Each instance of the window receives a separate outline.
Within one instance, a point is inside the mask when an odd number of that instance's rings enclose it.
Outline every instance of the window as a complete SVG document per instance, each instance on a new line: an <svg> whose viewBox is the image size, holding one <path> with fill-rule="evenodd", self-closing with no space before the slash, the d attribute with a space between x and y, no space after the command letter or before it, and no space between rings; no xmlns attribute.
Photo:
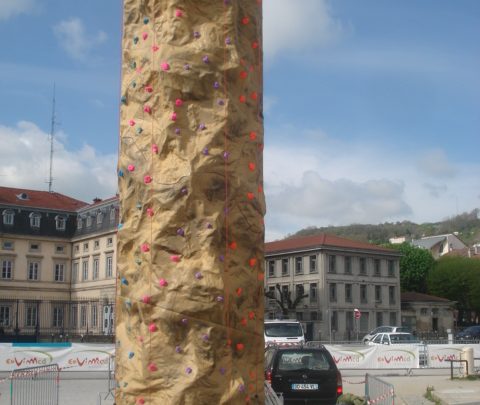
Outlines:
<svg viewBox="0 0 480 405"><path fill-rule="evenodd" d="M383 313L381 312L377 312L376 315L376 323L377 327L383 325Z"/></svg>
<svg viewBox="0 0 480 405"><path fill-rule="evenodd" d="M288 297L289 293L289 290L288 285L283 285L281 289L282 293L282 296L287 297Z"/></svg>
<svg viewBox="0 0 480 405"><path fill-rule="evenodd" d="M98 211L96 218L97 227L98 226L100 226L102 224L103 220L103 213L102 211Z"/></svg>
<svg viewBox="0 0 480 405"><path fill-rule="evenodd" d="M331 328L332 332L333 332L338 330L338 315L337 311L332 311L331 316Z"/></svg>
<svg viewBox="0 0 480 405"><path fill-rule="evenodd" d="M14 250L14 243L11 241L3 241L2 245L2 249L5 250Z"/></svg>
<svg viewBox="0 0 480 405"><path fill-rule="evenodd" d="M82 229L83 222L81 217L77 217L77 229Z"/></svg>
<svg viewBox="0 0 480 405"><path fill-rule="evenodd" d="M79 262L75 262L73 263L72 272L72 282L76 282L78 280L79 268Z"/></svg>
<svg viewBox="0 0 480 405"><path fill-rule="evenodd" d="M316 321L318 318L318 313L316 311L312 311L310 314L310 320L312 321Z"/></svg>
<svg viewBox="0 0 480 405"><path fill-rule="evenodd" d="M75 328L77 327L78 319L78 307L77 305L73 305L71 306L70 319L70 327Z"/></svg>
<svg viewBox="0 0 480 405"><path fill-rule="evenodd" d="M11 307L7 305L0 305L0 325L3 326L10 326L11 322Z"/></svg>
<svg viewBox="0 0 480 405"><path fill-rule="evenodd" d="M329 301L332 302L336 302L337 300L337 298L336 283L330 283L329 286Z"/></svg>
<svg viewBox="0 0 480 405"><path fill-rule="evenodd" d="M374 262L374 275L379 277L380 275L381 277L381 270L380 261L379 259L375 259Z"/></svg>
<svg viewBox="0 0 480 405"><path fill-rule="evenodd" d="M295 274L302 274L303 272L303 262L302 257L295 257Z"/></svg>
<svg viewBox="0 0 480 405"><path fill-rule="evenodd" d="M99 240L95 240L94 243L94 250L98 250L100 248L100 244Z"/></svg>
<svg viewBox="0 0 480 405"><path fill-rule="evenodd" d="M30 280L38 280L39 278L39 269L40 263L36 261L29 261L28 266L28 270L27 279Z"/></svg>
<svg viewBox="0 0 480 405"><path fill-rule="evenodd" d="M65 264L55 264L55 270L54 277L54 281L59 282L64 282L65 268Z"/></svg>
<svg viewBox="0 0 480 405"><path fill-rule="evenodd" d="M107 239L107 247L111 247L113 244L113 239L114 238L110 237Z"/></svg>
<svg viewBox="0 0 480 405"><path fill-rule="evenodd" d="M55 218L56 224L56 230L62 230L62 231L66 229L66 217L57 215Z"/></svg>
<svg viewBox="0 0 480 405"><path fill-rule="evenodd" d="M288 259L282 259L282 276L288 276L289 274L289 272Z"/></svg>
<svg viewBox="0 0 480 405"><path fill-rule="evenodd" d="M13 262L11 260L7 259L3 259L2 262L2 267L1 278L4 279L12 279Z"/></svg>
<svg viewBox="0 0 480 405"><path fill-rule="evenodd" d="M367 274L366 267L366 258L360 258L360 273L361 275L365 275Z"/></svg>
<svg viewBox="0 0 480 405"><path fill-rule="evenodd" d="M96 328L98 324L98 307L95 305L94 304L91 308L91 326L94 328Z"/></svg>
<svg viewBox="0 0 480 405"><path fill-rule="evenodd" d="M296 319L300 321L303 321L303 312L296 312Z"/></svg>
<svg viewBox="0 0 480 405"><path fill-rule="evenodd" d="M82 305L80 308L80 327L85 328L87 325L87 307L86 305Z"/></svg>
<svg viewBox="0 0 480 405"><path fill-rule="evenodd" d="M375 302L380 303L382 302L381 286L377 286L379 285L375 286Z"/></svg>
<svg viewBox="0 0 480 405"><path fill-rule="evenodd" d="M92 223L92 218L89 214L86 219L86 227L88 227L86 228L91 227Z"/></svg>
<svg viewBox="0 0 480 405"><path fill-rule="evenodd" d="M14 211L12 210L4 210L2 214L3 216L3 224L6 225L14 225Z"/></svg>
<svg viewBox="0 0 480 405"><path fill-rule="evenodd" d="M93 263L93 277L92 275L93 280L97 280L99 277L99 258L94 258Z"/></svg>
<svg viewBox="0 0 480 405"><path fill-rule="evenodd" d="M31 242L29 246L29 250L32 252L39 252L40 250L40 244L36 242Z"/></svg>
<svg viewBox="0 0 480 405"><path fill-rule="evenodd" d="M270 285L268 290L272 297L273 296L274 298L275 294L275 287ZM269 303L275 303L275 300L271 298L269 299Z"/></svg>
<svg viewBox="0 0 480 405"><path fill-rule="evenodd" d="M30 226L33 228L40 228L40 224L41 216L39 213L30 213L29 217L30 219Z"/></svg>
<svg viewBox="0 0 480 405"><path fill-rule="evenodd" d="M317 256L315 255L311 255L310 258L310 273L316 273L317 271Z"/></svg>
<svg viewBox="0 0 480 405"><path fill-rule="evenodd" d="M89 246L88 242L86 243L84 243L83 246L83 251L86 252L89 250Z"/></svg>
<svg viewBox="0 0 480 405"><path fill-rule="evenodd" d="M310 302L316 302L317 300L317 283L311 283L310 286L310 291L309 295L310 299Z"/></svg>
<svg viewBox="0 0 480 405"><path fill-rule="evenodd" d="M352 301L352 284L345 284L345 302L347 302L351 303Z"/></svg>
<svg viewBox="0 0 480 405"><path fill-rule="evenodd" d="M275 261L272 260L268 262L268 276L271 277L275 277Z"/></svg>
<svg viewBox="0 0 480 405"><path fill-rule="evenodd" d="M83 261L82 264L82 280L88 280L88 261Z"/></svg>
<svg viewBox="0 0 480 405"><path fill-rule="evenodd" d="M367 285L363 284L361 284L360 287L360 302L362 303L366 303L368 302L367 295Z"/></svg>
<svg viewBox="0 0 480 405"><path fill-rule="evenodd" d="M78 253L80 251L80 247L77 243L77 245L75 245L74 249L75 253Z"/></svg>
<svg viewBox="0 0 480 405"><path fill-rule="evenodd" d="M388 276L390 277L394 277L395 275L395 264L393 260L389 260L388 263Z"/></svg>
<svg viewBox="0 0 480 405"><path fill-rule="evenodd" d="M350 256L346 256L345 259L344 265L345 267L344 272L345 270L345 274L352 274L352 261Z"/></svg>
<svg viewBox="0 0 480 405"><path fill-rule="evenodd" d="M424 316L428 315L428 308L421 308L420 313L423 317Z"/></svg>
<svg viewBox="0 0 480 405"><path fill-rule="evenodd" d="M390 325L397 325L397 313L395 312L390 312Z"/></svg>
<svg viewBox="0 0 480 405"><path fill-rule="evenodd" d="M65 252L65 246L63 245L56 245L55 250L56 253L59 254L64 254Z"/></svg>
<svg viewBox="0 0 480 405"><path fill-rule="evenodd" d="M113 275L113 256L107 256L106 259L106 278L111 278Z"/></svg>
<svg viewBox="0 0 480 405"><path fill-rule="evenodd" d="M63 309L62 307L57 306L53 308L52 326L55 327L63 327L64 314Z"/></svg>
<svg viewBox="0 0 480 405"><path fill-rule="evenodd" d="M295 297L297 298L302 296L303 294L304 296L304 288L302 284L298 284L296 285L295 286Z"/></svg>
<svg viewBox="0 0 480 405"><path fill-rule="evenodd" d="M389 303L392 305L396 303L395 294L395 287L393 286L389 286Z"/></svg>
<svg viewBox="0 0 480 405"><path fill-rule="evenodd" d="M334 255L329 255L329 266L328 271L331 273L336 273L336 256Z"/></svg>
<svg viewBox="0 0 480 405"><path fill-rule="evenodd" d="M113 223L115 222L116 211L114 207L113 206L110 210L110 222Z"/></svg>
<svg viewBox="0 0 480 405"><path fill-rule="evenodd" d="M26 306L25 311L25 326L28 327L35 327L37 324L37 306L34 304L30 304Z"/></svg>

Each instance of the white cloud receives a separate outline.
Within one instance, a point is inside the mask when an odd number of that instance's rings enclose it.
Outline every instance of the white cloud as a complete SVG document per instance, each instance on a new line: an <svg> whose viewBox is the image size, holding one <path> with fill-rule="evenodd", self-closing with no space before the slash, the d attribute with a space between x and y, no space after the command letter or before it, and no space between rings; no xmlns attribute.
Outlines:
<svg viewBox="0 0 480 405"><path fill-rule="evenodd" d="M418 164L419 169L429 176L437 178L450 178L455 176L457 172L454 166L450 163L446 154L443 150L439 149L435 149L427 152L419 159Z"/></svg>
<svg viewBox="0 0 480 405"><path fill-rule="evenodd" d="M94 35L87 34L83 22L78 18L72 18L69 20L64 20L53 27L54 32L61 46L73 59L81 61L86 61L90 55L91 51L106 41L107 37L106 32L100 31Z"/></svg>
<svg viewBox="0 0 480 405"><path fill-rule="evenodd" d="M418 169L418 156L408 153L402 154L392 145L369 144L364 139L356 143L334 140L321 130L295 131L296 144L284 142L283 129L275 129L276 139L272 145L266 145L264 160L264 176L267 201L266 240L275 240L309 226L346 225L354 223L379 223L406 220L411 220L418 223L441 220L460 212L470 211L480 206L480 201L478 197L480 164L467 165L461 162L455 164L457 176L432 180L430 173Z"/></svg>
<svg viewBox="0 0 480 405"><path fill-rule="evenodd" d="M78 151L69 150L65 141L67 137L63 134L59 134L54 143L53 178L54 176L53 190L85 201L89 201L96 196L103 198L115 195L117 188L117 180L115 171L117 156L112 154L104 155L98 153L90 145L85 145ZM0 168L0 184L4 186L44 190L48 189L46 183L49 171L49 157L50 149L49 136L34 124L29 122L19 122L16 127L0 126L0 160L2 164Z"/></svg>
<svg viewBox="0 0 480 405"><path fill-rule="evenodd" d="M263 13L264 19L264 52L267 62L279 53L295 52L302 51L306 49L314 49L316 46L328 44L338 37L342 31L341 23L333 17L330 11L327 0L265 0Z"/></svg>
<svg viewBox="0 0 480 405"><path fill-rule="evenodd" d="M16 15L26 13L33 11L36 7L35 0L0 0L0 20L6 20Z"/></svg>

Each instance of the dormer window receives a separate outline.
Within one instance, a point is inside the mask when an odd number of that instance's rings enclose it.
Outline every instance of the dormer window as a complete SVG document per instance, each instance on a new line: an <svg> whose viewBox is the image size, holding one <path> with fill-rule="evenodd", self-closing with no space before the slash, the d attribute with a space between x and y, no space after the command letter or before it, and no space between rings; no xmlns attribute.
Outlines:
<svg viewBox="0 0 480 405"><path fill-rule="evenodd" d="M110 209L110 222L112 223L116 222L115 221L116 212L115 207L112 206Z"/></svg>
<svg viewBox="0 0 480 405"><path fill-rule="evenodd" d="M33 228L40 228L40 224L41 216L39 213L32 212L29 216L30 220L30 226Z"/></svg>
<svg viewBox="0 0 480 405"><path fill-rule="evenodd" d="M77 229L82 229L83 221L81 217L79 215L77 218Z"/></svg>
<svg viewBox="0 0 480 405"><path fill-rule="evenodd" d="M3 216L3 224L6 225L14 225L14 211L12 210L4 210L2 214Z"/></svg>
<svg viewBox="0 0 480 405"><path fill-rule="evenodd" d="M29 200L29 198L28 194L24 193L22 193L15 196L20 200Z"/></svg>
<svg viewBox="0 0 480 405"><path fill-rule="evenodd" d="M103 221L103 213L100 209L97 214L96 221L97 225L101 225Z"/></svg>
<svg viewBox="0 0 480 405"><path fill-rule="evenodd" d="M66 217L58 215L55 217L56 225L56 229L59 230L64 231L66 228Z"/></svg>
<svg viewBox="0 0 480 405"><path fill-rule="evenodd" d="M92 218L89 214L89 216L87 216L86 221L86 227L91 227L92 223Z"/></svg>

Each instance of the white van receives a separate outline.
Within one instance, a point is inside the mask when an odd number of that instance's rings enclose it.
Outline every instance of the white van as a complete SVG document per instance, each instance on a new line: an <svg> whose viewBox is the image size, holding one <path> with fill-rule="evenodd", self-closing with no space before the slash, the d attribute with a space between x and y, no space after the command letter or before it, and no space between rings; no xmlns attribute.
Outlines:
<svg viewBox="0 0 480 405"><path fill-rule="evenodd" d="M292 319L284 319L282 320L265 320L264 325L264 331L265 347L272 344L284 346L285 345L300 345L305 343L303 328L299 321Z"/></svg>

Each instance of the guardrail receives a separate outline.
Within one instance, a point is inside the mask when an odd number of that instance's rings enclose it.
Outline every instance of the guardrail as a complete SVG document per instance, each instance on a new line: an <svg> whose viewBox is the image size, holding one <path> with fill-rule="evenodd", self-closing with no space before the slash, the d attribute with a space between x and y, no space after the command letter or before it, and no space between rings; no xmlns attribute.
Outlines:
<svg viewBox="0 0 480 405"><path fill-rule="evenodd" d="M269 383L265 382L264 381L265 401L265 405L282 405L284 404L284 400L282 394L279 396L274 392Z"/></svg>
<svg viewBox="0 0 480 405"><path fill-rule="evenodd" d="M10 387L11 405L30 405L34 404L49 405L59 405L59 382L60 370L57 364L51 364L51 365L18 369L11 372L10 379Z"/></svg>
<svg viewBox="0 0 480 405"><path fill-rule="evenodd" d="M395 394L393 385L379 378L367 373L365 383L365 398L368 405L394 405Z"/></svg>

